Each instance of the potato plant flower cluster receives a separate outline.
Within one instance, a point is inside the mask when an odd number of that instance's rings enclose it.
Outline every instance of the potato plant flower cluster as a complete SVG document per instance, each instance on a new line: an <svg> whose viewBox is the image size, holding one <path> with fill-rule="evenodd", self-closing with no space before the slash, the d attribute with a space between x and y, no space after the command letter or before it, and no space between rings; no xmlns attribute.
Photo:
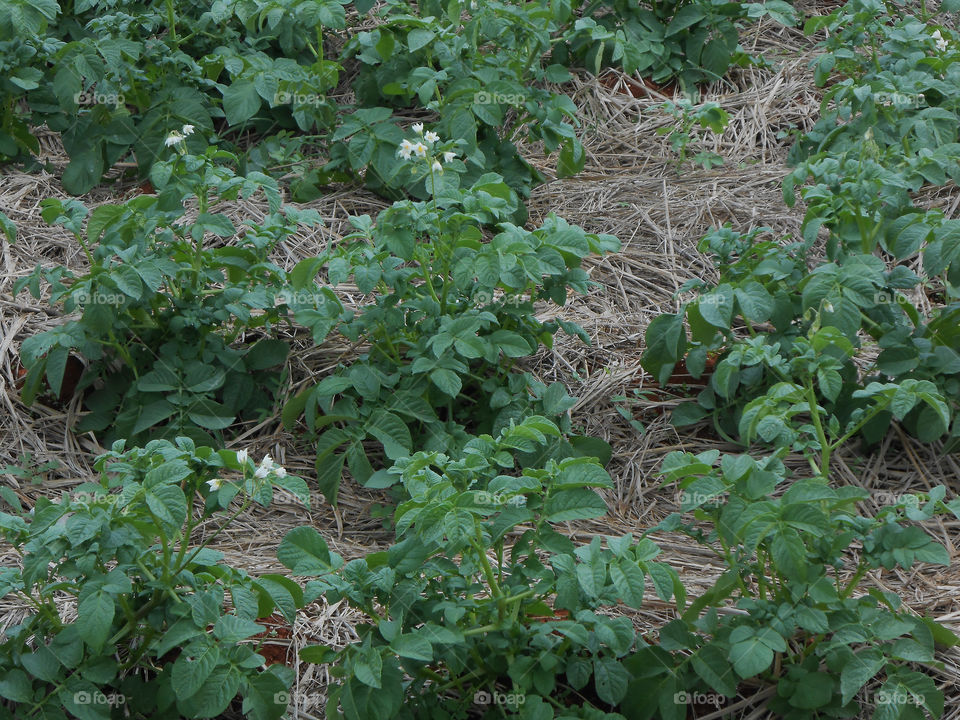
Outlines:
<svg viewBox="0 0 960 720"><path fill-rule="evenodd" d="M421 159L428 163L432 172L442 173L444 169L443 164L447 164L457 159L456 153L450 150L438 151L435 147L440 141L440 136L432 131L424 131L424 123L415 123L411 128L420 137L414 141L404 138L401 142L397 151L397 155L404 160L415 158ZM440 160L442 156L443 165Z"/></svg>

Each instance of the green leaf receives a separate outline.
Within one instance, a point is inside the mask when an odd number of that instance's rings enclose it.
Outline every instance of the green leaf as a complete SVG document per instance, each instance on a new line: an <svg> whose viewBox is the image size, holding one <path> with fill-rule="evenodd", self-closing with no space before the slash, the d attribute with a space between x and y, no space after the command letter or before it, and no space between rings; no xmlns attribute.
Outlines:
<svg viewBox="0 0 960 720"><path fill-rule="evenodd" d="M544 505L544 519L550 522L563 522L571 520L601 517L607 513L608 509L603 499L594 491L584 488L564 490L549 496Z"/></svg>
<svg viewBox="0 0 960 720"><path fill-rule="evenodd" d="M224 642L233 643L239 642L257 634L263 633L267 628L250 620L238 617L235 615L223 615L216 621L213 631L215 636Z"/></svg>
<svg viewBox="0 0 960 720"><path fill-rule="evenodd" d="M97 590L80 599L78 606L78 632L80 636L88 645L95 654L101 652L109 636L115 612L115 602L112 596L101 590Z"/></svg>
<svg viewBox="0 0 960 720"><path fill-rule="evenodd" d="M653 319L648 326L645 335L646 348L641 357L641 363L644 369L652 374L661 385L666 384L672 372L674 365L683 357L686 347L686 336L682 314L664 314Z"/></svg>
<svg viewBox="0 0 960 720"><path fill-rule="evenodd" d="M181 528L186 518L187 507L186 498L180 487L176 485L156 485L147 490L144 498L150 511L160 524L162 530L166 536L172 538Z"/></svg>
<svg viewBox="0 0 960 720"><path fill-rule="evenodd" d="M230 426L237 417L220 403L210 399L202 399L190 406L187 414L191 421L204 428L214 430L221 430Z"/></svg>
<svg viewBox="0 0 960 720"><path fill-rule="evenodd" d="M582 171L585 165L585 150L581 142L575 138L568 138L562 145L559 154L557 168L557 178L571 177Z"/></svg>
<svg viewBox="0 0 960 720"><path fill-rule="evenodd" d="M628 606L638 608L642 606L645 586L644 575L642 571L635 562L628 560L621 560L610 565L611 578L619 596Z"/></svg>
<svg viewBox="0 0 960 720"><path fill-rule="evenodd" d="M367 430L369 434L375 437L383 444L384 451L389 459L394 460L410 455L412 449L412 440L409 429L404 421L397 416L384 410L376 410L367 425Z"/></svg>
<svg viewBox="0 0 960 720"><path fill-rule="evenodd" d="M200 718L213 718L221 715L236 696L240 687L240 677L238 671L228 666L220 665L206 677L205 681L196 693L184 700L178 700L178 707L185 716ZM180 688L174 679L174 687ZM178 697L182 699L183 695L178 692Z"/></svg>
<svg viewBox="0 0 960 720"><path fill-rule="evenodd" d="M733 662L735 671L744 679L752 677L768 669L774 660L774 652L756 636L732 644L728 656L729 660Z"/></svg>
<svg viewBox="0 0 960 720"><path fill-rule="evenodd" d="M0 228L7 237L9 242L12 244L16 242L16 234L17 230L16 226L4 213L0 212Z"/></svg>
<svg viewBox="0 0 960 720"><path fill-rule="evenodd" d="M284 340L265 338L252 345L245 356L245 364L248 370L264 370L275 367L284 363L289 353L289 345Z"/></svg>
<svg viewBox="0 0 960 720"><path fill-rule="evenodd" d="M436 36L435 32L426 28L414 28L407 36L407 44L410 52L414 53L429 44Z"/></svg>
<svg viewBox="0 0 960 720"><path fill-rule="evenodd" d="M25 703L33 699L33 694L32 683L29 677L20 669L13 668L5 670L0 676L0 697L15 702Z"/></svg>
<svg viewBox="0 0 960 720"><path fill-rule="evenodd" d="M881 651L877 648L866 648L856 653L851 655L842 669L840 678L842 699L843 704L850 702L863 686L880 672L886 662Z"/></svg>
<svg viewBox="0 0 960 720"><path fill-rule="evenodd" d="M161 399L141 408L140 413L134 426L133 431L135 435L140 433L149 428L153 427L173 415L177 409L172 403L165 399Z"/></svg>
<svg viewBox="0 0 960 720"><path fill-rule="evenodd" d="M697 308L704 319L713 326L722 329L729 329L731 324L733 314L735 297L733 289L729 284L719 286L709 293L702 295L697 302Z"/></svg>
<svg viewBox="0 0 960 720"><path fill-rule="evenodd" d="M205 684L219 661L220 655L218 647L211 643L203 642L185 647L174 664L172 671L172 680L180 697L189 697L195 694Z"/></svg>
<svg viewBox="0 0 960 720"><path fill-rule="evenodd" d="M337 651L330 647L318 645L304 647L299 650L299 658L305 662L320 664L331 662L337 657Z"/></svg>
<svg viewBox="0 0 960 720"><path fill-rule="evenodd" d="M229 85L223 92L223 109L228 123L232 126L240 125L252 117L260 108L262 100L253 82L249 80L238 80Z"/></svg>
<svg viewBox="0 0 960 720"><path fill-rule="evenodd" d="M443 368L437 368L430 372L430 378L434 385L447 395L454 398L458 396L462 388L462 382L457 374L451 370Z"/></svg>
<svg viewBox="0 0 960 720"><path fill-rule="evenodd" d="M429 641L424 637L422 633L409 633L398 636L390 643L390 647L401 657L427 662L433 662L433 648Z"/></svg>
<svg viewBox="0 0 960 720"><path fill-rule="evenodd" d="M277 552L278 560L291 570L292 574L304 576L323 574L332 570L331 561L331 555L327 544L317 530L312 527L302 526L293 529L286 534L279 546Z"/></svg>
<svg viewBox="0 0 960 720"><path fill-rule="evenodd" d="M706 645L698 650L691 658L691 664L696 673L715 691L725 696L732 697L736 692L736 681L729 671L729 663L722 650L714 645Z"/></svg>
<svg viewBox="0 0 960 720"><path fill-rule="evenodd" d="M594 680L598 697L608 704L616 706L625 697L631 678L630 674L615 658L607 657L599 657L594 660Z"/></svg>
<svg viewBox="0 0 960 720"><path fill-rule="evenodd" d="M694 25L707 17L706 11L702 6L695 4L682 6L668 25L665 33L665 37L669 37L678 33Z"/></svg>

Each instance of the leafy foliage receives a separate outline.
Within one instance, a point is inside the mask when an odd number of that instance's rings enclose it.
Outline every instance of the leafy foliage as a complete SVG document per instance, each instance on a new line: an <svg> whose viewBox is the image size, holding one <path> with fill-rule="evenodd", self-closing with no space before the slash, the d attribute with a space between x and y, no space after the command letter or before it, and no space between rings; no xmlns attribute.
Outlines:
<svg viewBox="0 0 960 720"><path fill-rule="evenodd" d="M197 447L186 437L173 442L161 440L124 452L122 441L95 462L101 477L55 503L41 496L28 514L0 514L0 532L22 557L22 566L0 570L0 595L14 594L34 609L19 625L7 628L0 649L0 686L3 698L13 702L13 717L75 717L85 719L109 717L112 705L133 717L174 718L211 718L223 712L238 694L243 697L243 711L250 718L273 719L283 716L286 704L277 702L293 681L293 670L281 665L265 666L256 637L266 629L256 621L278 610L291 622L303 595L299 586L282 575L251 576L222 562L222 554L206 546L250 505L269 506L276 486L309 504L307 484L264 459L259 468L233 451ZM191 533L200 521L213 517L215 528L200 545L191 546ZM76 603L77 617L68 623L59 614L64 596Z"/></svg>
<svg viewBox="0 0 960 720"><path fill-rule="evenodd" d="M784 717L853 717L860 707L852 700L876 674L887 676L878 698L902 681L913 689L887 705L892 717L905 717L906 708L918 706L935 719L943 713L943 696L929 677L908 670L907 663L932 661L935 642L954 645L959 639L936 623L899 610L900 597L871 589L855 598L857 586L870 569L912 568L918 562L949 564L947 551L915 524L945 511L960 516L959 502L944 503L945 487L934 488L926 497L907 495L872 518L858 514L856 504L870 494L857 487L830 488L822 477L796 480L781 492L786 476L781 454L757 460L746 455L671 453L661 467L665 482L677 482L681 510L659 525L661 529L682 532L719 556L726 569L712 588L661 631L661 647L644 649L623 664L634 670L659 659L667 665L641 674L630 691L635 699L645 694L659 695L661 708L669 695L691 686L731 698L740 680L760 675L777 681L777 696L770 707ZM739 612L718 614L717 607L728 599L735 600ZM851 574L841 575L855 547L862 547ZM670 659L662 650L684 651Z"/></svg>
<svg viewBox="0 0 960 720"><path fill-rule="evenodd" d="M455 171L448 170L429 179L434 195L430 202L399 201L373 221L367 216L352 219L357 232L344 238L329 258L304 260L291 272L292 292L319 299L315 308L300 311L296 319L309 327L318 341L335 328L350 341L368 343L370 349L357 361L298 393L283 410L288 427L303 413L309 428L318 433L317 468L321 489L333 503L345 464L356 481L372 487L387 487L397 480L373 467L363 443L374 440L389 459L396 460L420 449L456 452L476 433L495 433L528 413L542 413L557 419L569 434L567 412L573 403L560 383L547 387L511 369L516 360L534 354L542 344L549 346L558 329L587 338L580 328L564 320L541 322L534 315L534 301L547 300L563 306L569 290L586 293L591 284L581 264L586 255L618 249L614 237L589 234L550 214L538 229L529 231L505 221L518 200L498 175L488 174L462 189ZM313 279L325 264L328 281L335 285L351 279L370 300L361 313L343 313L338 301L323 293ZM576 448L566 440L554 442L544 452L569 456ZM482 227L499 223L500 231L485 242ZM595 444L583 440L588 455L596 455ZM539 453L527 462L542 461L546 455ZM430 167L422 160L413 169Z"/></svg>
<svg viewBox="0 0 960 720"><path fill-rule="evenodd" d="M650 4L615 0L587 3L581 1L570 3L573 10L582 13L562 36L564 42L554 49L554 58L563 62L578 58L597 75L604 65L619 64L627 74L639 73L660 84L675 79L691 94L697 84L713 82L723 77L732 64L745 65L758 61L747 54L738 44L738 29L743 19L756 19L768 16L787 26L796 26L797 20L793 6L780 0L768 0L762 3L740 3L721 0L661 0Z"/></svg>
<svg viewBox="0 0 960 720"><path fill-rule="evenodd" d="M0 7L0 41L4 46L0 92L0 157L19 159L40 149L29 128L43 124L60 133L71 160L63 175L64 188L77 195L91 189L114 163L132 154L143 176L163 154L164 141L171 130L189 122L204 139L195 141L199 149L214 132L249 127L264 129L273 124L307 131L325 128L334 122L334 109L325 94L337 84L340 66L322 56L323 29L344 30L345 10L337 0L243 0L212 4L85 1L60 5L54 0L4 0Z"/></svg>
<svg viewBox="0 0 960 720"><path fill-rule="evenodd" d="M611 618L599 611L618 602L639 608L648 583L665 600L684 602L684 590L672 568L654 560L660 550L649 539L595 537L589 545L577 546L553 528L559 522L603 516L607 506L594 489L612 487L610 477L593 458L570 458L516 475L516 453L527 453L561 435L558 427L543 417L531 417L503 429L496 439L486 434L471 440L456 459L440 452L419 452L394 464L389 472L400 478L410 498L396 508L397 543L388 550L352 561L337 570L338 562L312 528L293 529L281 545L280 554L295 575L319 576L306 584L306 599L324 592L329 602L343 598L367 618L357 629L361 640L337 652L319 645L301 650L303 660L329 663L340 681L330 694L327 715L355 720L366 718L458 717L494 694L507 698L507 709L527 718L622 718L597 711L621 704L630 678L620 661L633 647L636 634L628 618ZM318 549L304 562L294 548L307 543Z"/></svg>
<svg viewBox="0 0 960 720"><path fill-rule="evenodd" d="M702 374L708 354L720 355L708 387L698 398L699 408L687 405L675 419L684 425L711 412L721 432L734 435L743 407L781 381L792 381L798 355L808 354L807 370L821 400L842 425L872 382L931 382L948 401L947 411L920 404L907 413L884 413L862 428L867 439L877 439L894 416L923 441L960 436L960 425L955 418L960 389L960 307L955 286L960 276L960 226L936 210L923 212L913 206L911 194L927 183L939 184L958 177L958 112L956 85L944 80L960 68L958 47L908 14L889 25L880 14L884 4L873 0L853 0L827 17L811 19L806 29L830 28L825 54L816 61L818 81L823 85L834 68L852 76L832 83L823 100L821 117L811 132L801 137L791 151L797 166L784 181L784 198L792 204L798 184L813 179L800 193L807 205L802 242L783 245L757 241L758 230L745 235L721 228L702 239L700 249L713 255L720 281L711 287L695 279L682 288L700 292L679 314L660 316L648 327L644 366L664 383L682 357L696 378ZM851 347L815 357L826 345L795 348L795 339L832 327L844 335ZM929 285L942 286L945 302L926 314L909 296ZM852 359L865 334L881 352L864 374L857 369ZM809 270L810 252L821 229L828 230L825 261ZM906 263L919 257L920 275Z"/></svg>
<svg viewBox="0 0 960 720"><path fill-rule="evenodd" d="M77 278L63 268L41 269L15 283L16 293L26 287L39 298L41 277L52 283L51 300L69 312L80 311L80 318L25 340L20 355L28 372L22 396L28 403L44 392L43 383L59 395L67 358L77 352L89 363L79 389L93 386L85 401L90 411L78 429L103 432L108 441L123 438L135 444L148 438L188 436L199 442L213 443L235 420L252 419L272 410L289 346L272 336L276 325L288 314L283 298L285 272L267 259L271 250L302 223L313 224L320 220L316 212L281 207L276 183L258 172L238 177L227 163L237 159L226 152L210 150L201 156L176 153L173 159L155 165L152 176L160 193L138 196L122 204L99 206L83 224L88 211L77 201L44 200L44 218L70 229L90 260L90 271ZM269 213L261 223L248 221L240 229L208 203L211 192L222 201L249 195L261 190L269 201ZM194 222L184 223L185 202L196 198L200 210ZM262 331L261 339L236 348L235 339ZM234 243L224 241L243 233Z"/></svg>

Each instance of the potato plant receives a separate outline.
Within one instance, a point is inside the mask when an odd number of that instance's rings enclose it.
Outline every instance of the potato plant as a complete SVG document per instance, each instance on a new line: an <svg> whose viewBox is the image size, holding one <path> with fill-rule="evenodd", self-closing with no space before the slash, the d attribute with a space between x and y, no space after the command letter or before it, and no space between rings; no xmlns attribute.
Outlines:
<svg viewBox="0 0 960 720"><path fill-rule="evenodd" d="M186 437L174 441L156 440L126 451L122 440L95 462L101 477L54 502L40 496L31 510L15 515L0 513L0 531L20 556L20 565L0 570L0 595L13 594L32 608L20 625L6 628L0 647L0 697L11 704L0 708L2 717L106 719L116 712L131 717L172 718L213 718L221 714L239 694L246 716L263 720L282 717L286 704L275 701L293 683L293 670L283 665L264 666L264 659L257 651L266 627L256 621L278 610L291 622L303 596L300 587L284 575L252 576L223 562L223 554L208 545L243 512L252 506L269 507L276 487L309 503L308 485L265 456L258 465L246 453L198 447ZM201 520L213 517L216 528L198 545L190 537ZM73 620L67 621L62 613L65 601L77 609Z"/></svg>

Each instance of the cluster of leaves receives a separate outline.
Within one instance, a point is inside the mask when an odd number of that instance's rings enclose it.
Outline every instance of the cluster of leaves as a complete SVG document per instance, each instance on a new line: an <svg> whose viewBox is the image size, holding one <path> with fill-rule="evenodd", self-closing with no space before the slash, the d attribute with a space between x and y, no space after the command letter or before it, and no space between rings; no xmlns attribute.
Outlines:
<svg viewBox="0 0 960 720"><path fill-rule="evenodd" d="M292 530L279 553L294 575L308 578L304 599L345 600L369 619L359 627L360 640L339 651L320 646L301 650L302 660L328 664L340 682L330 694L327 717L455 718L498 697L497 717L685 719L689 697L708 692L719 706L738 695L740 683L756 679L776 685L770 708L786 718L854 717L864 701L878 705L878 718L940 718L944 697L931 678L908 664L933 662L935 647L956 645L960 639L934 621L900 610L900 597L871 589L857 592L870 569L913 569L918 563L949 564L949 554L917 525L945 511L960 518L960 501L944 502L946 489L938 486L924 496L906 495L874 516L861 515L856 505L870 496L861 488L832 489L826 481L827 464L813 477L790 483L780 453L759 460L746 455L671 453L662 466L662 477L680 489L680 510L649 531L681 532L716 554L726 568L711 588L688 605L685 589L674 569L654 560L660 550L647 537L596 538L579 547L551 527L554 523L601 516L607 508L593 489L611 487L608 475L594 459L570 458L516 474L519 456L561 434L559 428L543 417L531 417L492 436L471 439L457 460L435 450L400 459L388 472L399 477L409 497L395 511L396 543L388 549L344 564L312 528ZM678 617L661 628L656 645L636 636L629 622L603 615L604 605L641 606L647 581L663 601L676 600ZM903 388L873 389L875 409L902 401ZM832 430L821 457L829 464L830 450L845 439ZM914 402L935 401L927 388L916 388ZM784 422L800 434L809 430L789 415ZM816 401L791 398L813 415Z"/></svg>
<svg viewBox="0 0 960 720"><path fill-rule="evenodd" d="M357 232L348 236L328 256L304 260L290 273L291 293L318 301L297 313L296 320L309 328L318 342L335 329L352 342L370 345L358 360L298 393L284 408L284 421L291 426L304 414L309 428L318 432L317 467L321 490L334 503L345 463L354 479L370 487L389 487L397 478L374 468L364 444L373 440L392 461L421 449L455 453L476 433L492 434L528 413L547 414L571 431L566 413L574 403L559 382L548 387L512 369L517 360L534 354L543 345L550 346L558 329L588 340L581 328L562 319L543 323L535 317L534 302L546 299L563 306L569 291L585 293L592 284L581 265L584 257L620 248L613 236L589 234L551 214L540 228L529 231L505 221L517 206L517 197L498 175L486 174L464 189L456 173L449 170L428 180L434 197L428 202L399 201L379 215L375 223L367 216L352 219ZM351 279L369 300L361 312L345 312L334 294L314 281L324 267L331 286ZM575 437L555 443L526 461L542 463L548 454L570 455L579 448L591 455L603 454L602 442ZM500 231L485 243L482 228L499 223Z"/></svg>
<svg viewBox="0 0 960 720"><path fill-rule="evenodd" d="M675 103L670 100L662 105L663 110L675 119L675 126L658 128L658 134L667 134L672 148L678 154L677 167L681 167L687 158L687 145L695 138L691 132L696 124L702 130L710 129L714 134L721 135L729 120L729 115L716 102L709 102L695 107L688 99L682 99ZM723 158L718 154L703 150L691 158L692 162L708 170L723 163Z"/></svg>
<svg viewBox="0 0 960 720"><path fill-rule="evenodd" d="M642 72L659 81L676 77L691 91L695 83L722 78L734 56L745 58L737 43L736 18L770 15L789 25L796 24L792 9L786 2L749 3L675 1L654 3L651 9L623 1L550 3L545 0L523 4L511 2L444 3L437 0L417 3L416 8L401 0L379 6L380 23L373 30L356 33L344 48L341 63L359 62L359 74L352 85L362 109L344 121L334 135L330 163L317 177L339 170L367 168L366 182L377 190L404 188L404 176L396 172L390 156L400 139L399 129L390 121L393 108L422 107L437 113L439 134L463 140L469 165L468 183L489 170L501 174L512 188L524 196L544 178L539 171L517 155L515 141L523 133L527 142L541 142L547 152L559 151L557 173L561 178L581 170L586 155L575 131L575 108L570 98L547 88L570 80L568 68L583 60L596 72L613 62L629 73ZM372 3L355 3L362 12Z"/></svg>
<svg viewBox="0 0 960 720"><path fill-rule="evenodd" d="M855 304L866 317L861 325L882 349L875 372L890 378L907 377L934 381L951 399L960 398L960 224L937 210L926 211L914 205L913 196L921 187L960 181L960 91L960 41L947 30L900 12L893 23L883 21L884 3L873 0L856 0L825 17L809 21L807 32L828 28L827 52L817 60L817 82L826 83L832 71L840 74L824 96L822 114L815 127L792 147L791 159L797 166L784 183L784 198L793 203L796 187L807 181L800 194L807 206L803 232L812 237L821 228L828 229L827 259L843 273L845 268L860 264L858 255L882 252L895 266L884 287L875 289L877 303L863 304L852 287L832 294L843 294L848 327L859 326ZM926 314L907 297L922 291L933 297L934 309ZM956 4L944 3L941 12L958 10ZM876 271L866 274L874 282L878 277Z"/></svg>
<svg viewBox="0 0 960 720"><path fill-rule="evenodd" d="M639 718L659 717L682 720L686 708L677 709L671 700L678 691L697 688L732 699L741 681L757 676L777 686L770 708L784 718L855 717L861 706L855 699L873 678L881 673L885 679L871 698L878 707L876 718L941 717L944 706L943 695L930 676L911 670L907 664L933 662L935 644L955 645L959 638L932 620L899 610L900 597L872 589L854 596L864 575L871 569L913 568L917 563L949 564L949 553L916 524L944 511L960 517L960 500L944 503L945 487L937 487L924 497L908 495L871 518L860 514L855 506L870 495L859 487L831 488L821 476L795 481L784 491L785 469L778 455L757 460L746 455L671 453L662 466L664 481L678 486L682 511L667 518L659 528L684 533L718 556L726 569L709 590L661 630L659 646L640 650L634 662L640 676L633 689L640 697L658 697ZM718 614L718 607L735 600L735 610ZM852 574L842 572L856 557Z"/></svg>
<svg viewBox="0 0 960 720"><path fill-rule="evenodd" d="M44 200L43 218L68 228L83 248L91 265L84 275L76 277L63 268L38 269L15 284L15 293L28 286L35 298L41 295L40 279L46 278L52 285L51 300L69 312L80 311L79 318L23 341L20 359L28 370L22 395L29 404L47 388L59 396L67 359L76 352L88 363L78 389L93 388L84 398L89 411L78 429L103 432L107 443L121 438L135 444L151 438L187 436L207 445L221 439L221 432L238 420L256 419L273 410L289 345L274 337L277 323L287 316L285 272L268 260L271 250L302 223L318 223L318 213L281 206L276 182L257 172L238 177L230 166L237 158L212 148L200 156L188 155L183 147L172 159L155 165L151 176L159 193L134 197L125 203L101 205L90 216L79 201ZM227 245L222 240L239 234L231 220L211 207L210 195L222 201L249 196L261 190L268 200L269 212L262 222L245 221L240 238ZM197 219L185 223L186 203L198 204ZM261 339L238 346L235 340L261 333Z"/></svg>
<svg viewBox="0 0 960 720"><path fill-rule="evenodd" d="M672 421L681 426L711 416L718 433L730 439L771 444L780 449L771 457L673 453L663 464L665 481L678 483L680 511L661 524L661 529L683 532L718 555L726 569L714 586L661 631L659 646L642 649L637 656L636 698L658 696L658 704L641 717L682 718L674 694L694 688L732 699L741 681L757 676L777 686L769 708L787 718L854 717L863 701L877 706L876 718L939 718L944 698L931 678L907 665L932 661L936 644L955 645L959 639L931 620L900 611L900 597L872 589L857 591L868 571L950 561L918 524L946 511L960 517L959 501L944 502L945 488L935 488L923 497L906 495L871 518L856 511L867 491L829 485L833 454L853 437L880 440L894 420L926 442L960 434L957 416L960 339L957 333L955 222L914 207L910 194L924 185L956 180L958 119L954 75L960 54L948 39L899 10L891 21L882 2L853 0L829 16L808 22L808 31L829 26L828 52L816 62L821 85L835 67L852 77L832 79L818 124L794 146L791 156L797 168L784 180L784 198L793 203L795 188L813 178L800 192L808 207L800 241L777 242L764 227L740 234L725 226L702 238L699 249L713 258L717 281L690 280L680 291L697 293L676 313L659 316L648 327L642 365L665 387L678 368L696 379L709 375L695 400L679 404ZM789 483L781 457L793 450L808 460L813 476ZM927 286L947 300L927 316L907 294ZM813 255L821 228L828 233L824 258ZM862 358L867 342L880 350L869 363ZM871 698L864 689L877 675L883 679ZM922 262L906 264L922 252Z"/></svg>
<svg viewBox="0 0 960 720"><path fill-rule="evenodd" d="M797 15L792 5L782 0L744 3L721 0L655 0L649 4L619 0L603 0L589 3L578 0L569 3L576 21L565 29L553 51L554 62L569 63L576 57L597 74L603 66L620 65L627 74L641 73L659 84L676 79L686 92L693 91L696 85L721 79L732 64L744 66L761 62L746 53L738 43L738 32L744 19L756 20L768 16L789 28L797 25Z"/></svg>
<svg viewBox="0 0 960 720"><path fill-rule="evenodd" d="M791 152L798 167L784 181L784 197L792 203L796 186L812 178L800 193L807 204L802 241L782 245L724 228L705 236L699 248L713 256L720 280L710 285L695 279L682 288L699 292L679 313L658 318L648 328L644 366L664 383L682 358L695 378L702 374L708 357L720 358L696 406L686 405L675 418L682 425L711 413L722 432L734 435L744 406L790 376L795 359L811 352L807 347L795 348L795 340L821 328L835 328L858 350L865 337L881 351L865 370L854 365L852 352L841 350L819 358L817 396L844 423L870 382L932 382L949 403L946 414L925 404L900 417L909 431L925 441L960 436L956 410L960 396L960 274L960 224L935 210L924 212L914 206L910 195L924 185L958 179L960 108L954 75L960 70L960 47L907 14L887 24L880 2L855 0L830 15L807 23L809 32L824 26L831 28L827 53L816 62L821 83L833 68L858 75L834 81L825 97L822 116L811 133L801 137ZM866 439L874 440L883 434L892 416L888 412L863 428ZM812 249L822 228L828 232L824 259L811 268ZM925 291L933 298L934 308L927 313L914 296Z"/></svg>
<svg viewBox="0 0 960 720"><path fill-rule="evenodd" d="M167 132L187 122L206 138L251 129L261 134L294 130L305 133L328 152L327 163L306 172L296 183L301 200L332 180L362 176L370 187L391 195L409 189L392 171L391 156L400 140L400 130L390 119L395 109L417 106L439 113L442 132L465 141L474 177L496 170L523 196L544 177L516 153L515 141L521 134L552 152L559 149L558 175L571 175L583 167L585 154L575 132L575 108L570 98L546 87L569 80L567 66L585 60L598 71L604 63L619 63L629 72L651 73L658 80L676 76L687 86L721 77L731 62L750 60L737 44L737 19L769 16L794 25L791 6L781 0L745 4L707 0L656 1L650 9L622 1L593 3L452 2L395 0L378 6L378 28L350 32L343 0L220 0L214 3L87 0L62 4L55 0L1 0L0 5L0 160L27 160L40 149L31 128L43 125L60 132L71 160L63 175L63 186L75 195L89 191L116 162L133 156L143 176L161 154ZM345 65L358 69L349 86L358 101L353 106L339 105L327 98ZM327 57L324 34L330 31L351 33L336 60ZM354 2L361 16L371 12L374 2Z"/></svg>
<svg viewBox="0 0 960 720"><path fill-rule="evenodd" d="M637 638L629 618L608 616L601 611L620 602L633 608L641 605L647 580L663 600L686 600L676 571L654 560L660 549L649 539L598 537L579 547L554 529L555 523L603 516L607 506L594 489L613 487L609 476L593 458L570 458L515 475L517 453L529 453L560 435L560 429L544 417L532 417L503 429L496 439L486 434L470 441L456 458L437 452L420 452L396 462L389 472L401 479L409 498L395 509L396 543L387 550L341 565L315 530L301 527L287 535L279 553L294 575L312 577L304 592L307 599L323 592L329 602L344 599L367 617L358 627L359 641L339 651L320 646L302 649L303 660L328 663L340 682L330 691L327 716L361 720L368 718L463 718L468 710L496 694L507 699L496 711L531 719L623 718L614 711L626 697L630 676L623 665Z"/></svg>
<svg viewBox="0 0 960 720"><path fill-rule="evenodd" d="M6 628L0 648L0 696L11 702L12 717L78 718L92 720L111 717L112 708L130 718L217 718L240 694L246 716L264 720L280 718L286 710L285 694L293 679L292 669L276 664L264 668L266 661L258 652L265 626L255 621L278 611L292 624L303 590L285 575L265 575L255 578L222 562L222 554L206 546L250 505L269 506L276 486L310 504L305 482L264 461L264 473L235 452L195 446L187 437L173 443L161 439L125 452L121 441L95 461L100 480L83 484L56 503L40 496L31 511L0 515L0 532L22 558L22 566L0 569L0 595L14 594L33 610L19 625ZM199 523L215 518L202 544L191 546L191 533ZM76 603L77 617L68 623L59 612L65 597Z"/></svg>
<svg viewBox="0 0 960 720"><path fill-rule="evenodd" d="M936 405L916 403L895 415L913 433L924 440L936 440L949 430L953 413L949 404L958 396L949 384L935 383L909 372L889 372L887 349L879 355L874 379L863 380L855 360L861 345L860 328L873 329L901 305L882 302L906 270L901 265L888 270L881 259L867 254L848 256L843 263L825 263L810 271L806 264L812 239L785 245L761 238L767 233L761 227L743 235L725 227L708 234L700 243L700 250L712 254L720 274L719 282L711 287L699 280L689 281L682 290L698 289L700 293L677 313L656 317L647 330L648 345L642 359L645 367L664 385L680 361L694 377L702 377L711 357L714 363L705 386L694 401L680 404L672 420L680 426L696 422L711 414L718 433L751 443L757 432L741 433L746 408L759 402L779 402L780 384L809 388L829 414L824 420L844 426L865 408L871 382L886 385L885 373L905 387L924 382L939 399ZM857 425L857 432L873 442L884 434L895 414L886 408ZM769 423L759 435L769 443L780 437L779 431Z"/></svg>
<svg viewBox="0 0 960 720"><path fill-rule="evenodd" d="M75 195L88 191L118 161L133 154L143 176L162 154L164 140L171 129L190 122L204 137L250 125L262 132L273 127L324 130L334 122L335 111L325 94L338 83L339 65L323 57L323 29L342 30L346 27L343 3L335 0L225 0L214 3L83 0L60 4L55 0L1 0L0 5L0 71L0 159L25 159L40 149L30 128L44 125L60 133L71 160L62 177L64 188Z"/></svg>

